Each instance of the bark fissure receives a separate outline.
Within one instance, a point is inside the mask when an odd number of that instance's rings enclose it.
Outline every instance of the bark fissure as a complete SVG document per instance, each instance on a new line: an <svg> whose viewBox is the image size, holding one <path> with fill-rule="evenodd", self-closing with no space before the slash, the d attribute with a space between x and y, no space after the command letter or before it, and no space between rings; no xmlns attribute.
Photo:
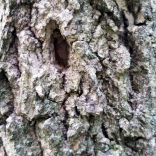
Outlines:
<svg viewBox="0 0 156 156"><path fill-rule="evenodd" d="M67 139L67 133L69 126L68 121L69 123L68 118L69 120L69 114L66 108L66 102L68 99L70 95L68 94L66 94L65 98L62 103L62 106L60 107L62 107L64 112L64 116L62 122L64 127L62 128L62 132L63 136L65 139L66 141Z"/></svg>
<svg viewBox="0 0 156 156"><path fill-rule="evenodd" d="M0 1L0 60L0 127L0 135L2 139L2 145L5 149L8 156L17 155L28 155L51 156L59 155L66 156L82 156L86 155L95 156L112 155L131 156L148 155L152 156L156 155L155 135L156 131L156 114L155 105L156 101L155 72L156 67L155 50L156 31L155 26L156 1L128 0L91 0L87 1L77 0L54 1L44 0L19 0L17 1Z"/></svg>

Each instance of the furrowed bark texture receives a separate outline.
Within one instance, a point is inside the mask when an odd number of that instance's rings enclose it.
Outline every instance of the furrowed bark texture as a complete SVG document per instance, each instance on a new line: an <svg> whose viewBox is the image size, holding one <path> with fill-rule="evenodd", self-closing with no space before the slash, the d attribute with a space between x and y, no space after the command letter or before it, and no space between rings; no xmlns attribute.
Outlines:
<svg viewBox="0 0 156 156"><path fill-rule="evenodd" d="M156 156L156 146L155 142L156 130L156 0L0 0L0 156ZM64 44L69 46L70 55L65 57L68 62L69 67L64 67L59 64L56 58L56 53L54 32L58 32L60 31ZM65 55L68 53L62 50L62 54Z"/></svg>

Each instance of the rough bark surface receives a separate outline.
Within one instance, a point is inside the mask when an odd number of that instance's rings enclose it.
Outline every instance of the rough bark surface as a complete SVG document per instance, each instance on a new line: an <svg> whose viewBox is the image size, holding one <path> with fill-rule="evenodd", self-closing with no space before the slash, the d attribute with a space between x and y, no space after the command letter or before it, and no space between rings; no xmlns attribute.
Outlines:
<svg viewBox="0 0 156 156"><path fill-rule="evenodd" d="M155 142L156 130L156 19L156 0L0 0L0 156L156 156L156 146ZM57 29L61 36L56 42L63 50L56 53L55 43L56 39L53 33ZM58 60L58 56L66 59L66 66L62 66Z"/></svg>

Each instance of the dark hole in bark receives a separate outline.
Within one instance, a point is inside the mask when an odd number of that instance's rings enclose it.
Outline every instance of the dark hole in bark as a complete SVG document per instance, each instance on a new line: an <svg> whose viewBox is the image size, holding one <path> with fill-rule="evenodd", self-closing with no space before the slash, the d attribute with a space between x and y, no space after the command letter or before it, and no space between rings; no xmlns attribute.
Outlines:
<svg viewBox="0 0 156 156"><path fill-rule="evenodd" d="M75 111L78 117L79 115L80 117L80 113L76 105L75 107Z"/></svg>
<svg viewBox="0 0 156 156"><path fill-rule="evenodd" d="M55 55L55 60L57 64L65 68L68 68L69 66L68 62L69 58L69 45L66 40L66 38L65 40L61 34L59 29L54 29L53 32L54 45Z"/></svg>
<svg viewBox="0 0 156 156"><path fill-rule="evenodd" d="M104 125L104 124L101 125L102 131L103 133L106 138L109 138L108 135L107 131Z"/></svg>

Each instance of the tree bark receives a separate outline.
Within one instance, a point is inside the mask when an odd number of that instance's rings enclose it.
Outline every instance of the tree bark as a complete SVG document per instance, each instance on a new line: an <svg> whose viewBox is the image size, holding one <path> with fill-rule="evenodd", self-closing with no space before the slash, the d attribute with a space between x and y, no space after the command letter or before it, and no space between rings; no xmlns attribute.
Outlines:
<svg viewBox="0 0 156 156"><path fill-rule="evenodd" d="M156 48L155 44L156 40L156 0L44 0L0 0L0 112L0 156L156 156L156 146L155 142L156 130Z"/></svg>

